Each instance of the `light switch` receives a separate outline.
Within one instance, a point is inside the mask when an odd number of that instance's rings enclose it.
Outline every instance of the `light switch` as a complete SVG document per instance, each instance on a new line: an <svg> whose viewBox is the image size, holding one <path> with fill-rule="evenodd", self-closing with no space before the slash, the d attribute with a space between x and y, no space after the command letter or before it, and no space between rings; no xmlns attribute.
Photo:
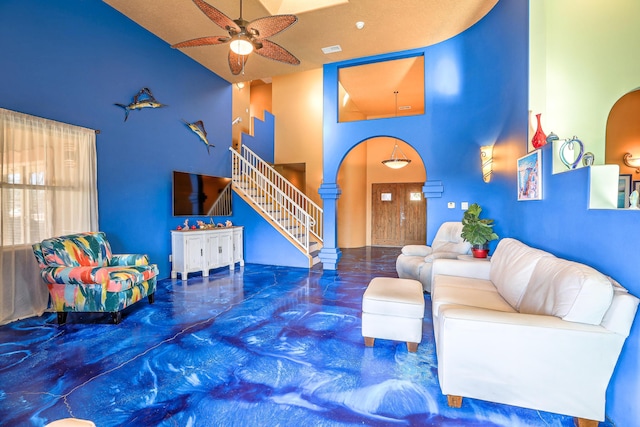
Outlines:
<svg viewBox="0 0 640 427"><path fill-rule="evenodd" d="M467 202L461 202L461 209L464 210L468 210L469 206L469 203Z"/></svg>
<svg viewBox="0 0 640 427"><path fill-rule="evenodd" d="M448 202L448 208L450 209L454 209L456 204L454 203L456 202Z"/></svg>

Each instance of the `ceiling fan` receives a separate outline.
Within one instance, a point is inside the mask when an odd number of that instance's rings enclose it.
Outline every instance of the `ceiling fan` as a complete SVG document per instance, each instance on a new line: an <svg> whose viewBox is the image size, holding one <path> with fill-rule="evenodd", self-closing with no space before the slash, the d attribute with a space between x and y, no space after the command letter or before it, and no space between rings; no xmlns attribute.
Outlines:
<svg viewBox="0 0 640 427"><path fill-rule="evenodd" d="M257 19L249 22L242 18L242 0L240 2L240 15L238 19L232 20L219 10L202 0L193 0L197 7L210 19L216 24L228 32L228 36L211 36L198 38L178 43L171 46L173 48L182 48L209 45L215 45L229 43L230 47L228 57L230 70L234 76L240 74L243 70L249 55L252 51L266 58L294 65L300 65L299 59L279 45L266 39L288 28L297 22L297 16L289 14L269 16Z"/></svg>

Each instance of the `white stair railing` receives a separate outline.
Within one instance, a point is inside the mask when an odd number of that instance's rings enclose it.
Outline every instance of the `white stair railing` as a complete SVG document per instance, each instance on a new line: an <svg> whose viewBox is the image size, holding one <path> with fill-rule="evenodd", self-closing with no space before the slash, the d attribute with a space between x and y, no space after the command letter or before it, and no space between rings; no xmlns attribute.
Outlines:
<svg viewBox="0 0 640 427"><path fill-rule="evenodd" d="M230 147L232 155L232 181L236 190L240 191L256 205L263 213L280 227L283 232L305 249L309 255L310 240L311 234L318 242L322 243L323 210L303 193L294 186L285 178L248 148L242 145L241 153Z"/></svg>

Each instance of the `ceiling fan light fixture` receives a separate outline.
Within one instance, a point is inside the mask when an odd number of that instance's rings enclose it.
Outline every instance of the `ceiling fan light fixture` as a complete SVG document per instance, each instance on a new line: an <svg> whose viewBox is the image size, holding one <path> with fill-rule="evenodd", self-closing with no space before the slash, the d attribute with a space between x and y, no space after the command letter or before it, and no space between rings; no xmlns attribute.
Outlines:
<svg viewBox="0 0 640 427"><path fill-rule="evenodd" d="M253 44L249 41L247 37L241 34L239 34L233 38L230 42L230 48L235 54L243 56L249 55L253 50Z"/></svg>

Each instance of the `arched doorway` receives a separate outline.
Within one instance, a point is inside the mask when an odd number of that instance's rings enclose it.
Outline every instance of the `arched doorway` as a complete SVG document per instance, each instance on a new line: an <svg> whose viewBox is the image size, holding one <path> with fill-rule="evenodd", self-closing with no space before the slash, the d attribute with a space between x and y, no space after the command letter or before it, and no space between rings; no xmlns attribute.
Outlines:
<svg viewBox="0 0 640 427"><path fill-rule="evenodd" d="M418 153L408 144L396 138L379 136L364 140L350 151L341 163L337 179L341 194L337 202L337 242L339 248L350 248L379 245L390 246L401 246L405 243L400 237L405 236L412 243L426 244L426 202L422 194L422 187L426 179L425 167ZM373 191L388 193L390 188L393 194L389 203L383 203L382 207L389 224L384 230L378 230L379 220L374 215L374 198L379 199L383 196L375 196ZM389 157L396 143L412 162L402 169L390 169L380 162ZM410 207L422 203L423 208L422 213L397 205L402 201L396 195L407 191L406 187L410 187L407 198L412 193L419 193L421 201L414 200ZM382 237L386 239L382 241L374 239L378 231L383 231ZM400 238L393 241L389 240L384 236L394 236ZM392 231L394 227L400 227L402 233ZM421 222L413 219L417 215L422 218Z"/></svg>

